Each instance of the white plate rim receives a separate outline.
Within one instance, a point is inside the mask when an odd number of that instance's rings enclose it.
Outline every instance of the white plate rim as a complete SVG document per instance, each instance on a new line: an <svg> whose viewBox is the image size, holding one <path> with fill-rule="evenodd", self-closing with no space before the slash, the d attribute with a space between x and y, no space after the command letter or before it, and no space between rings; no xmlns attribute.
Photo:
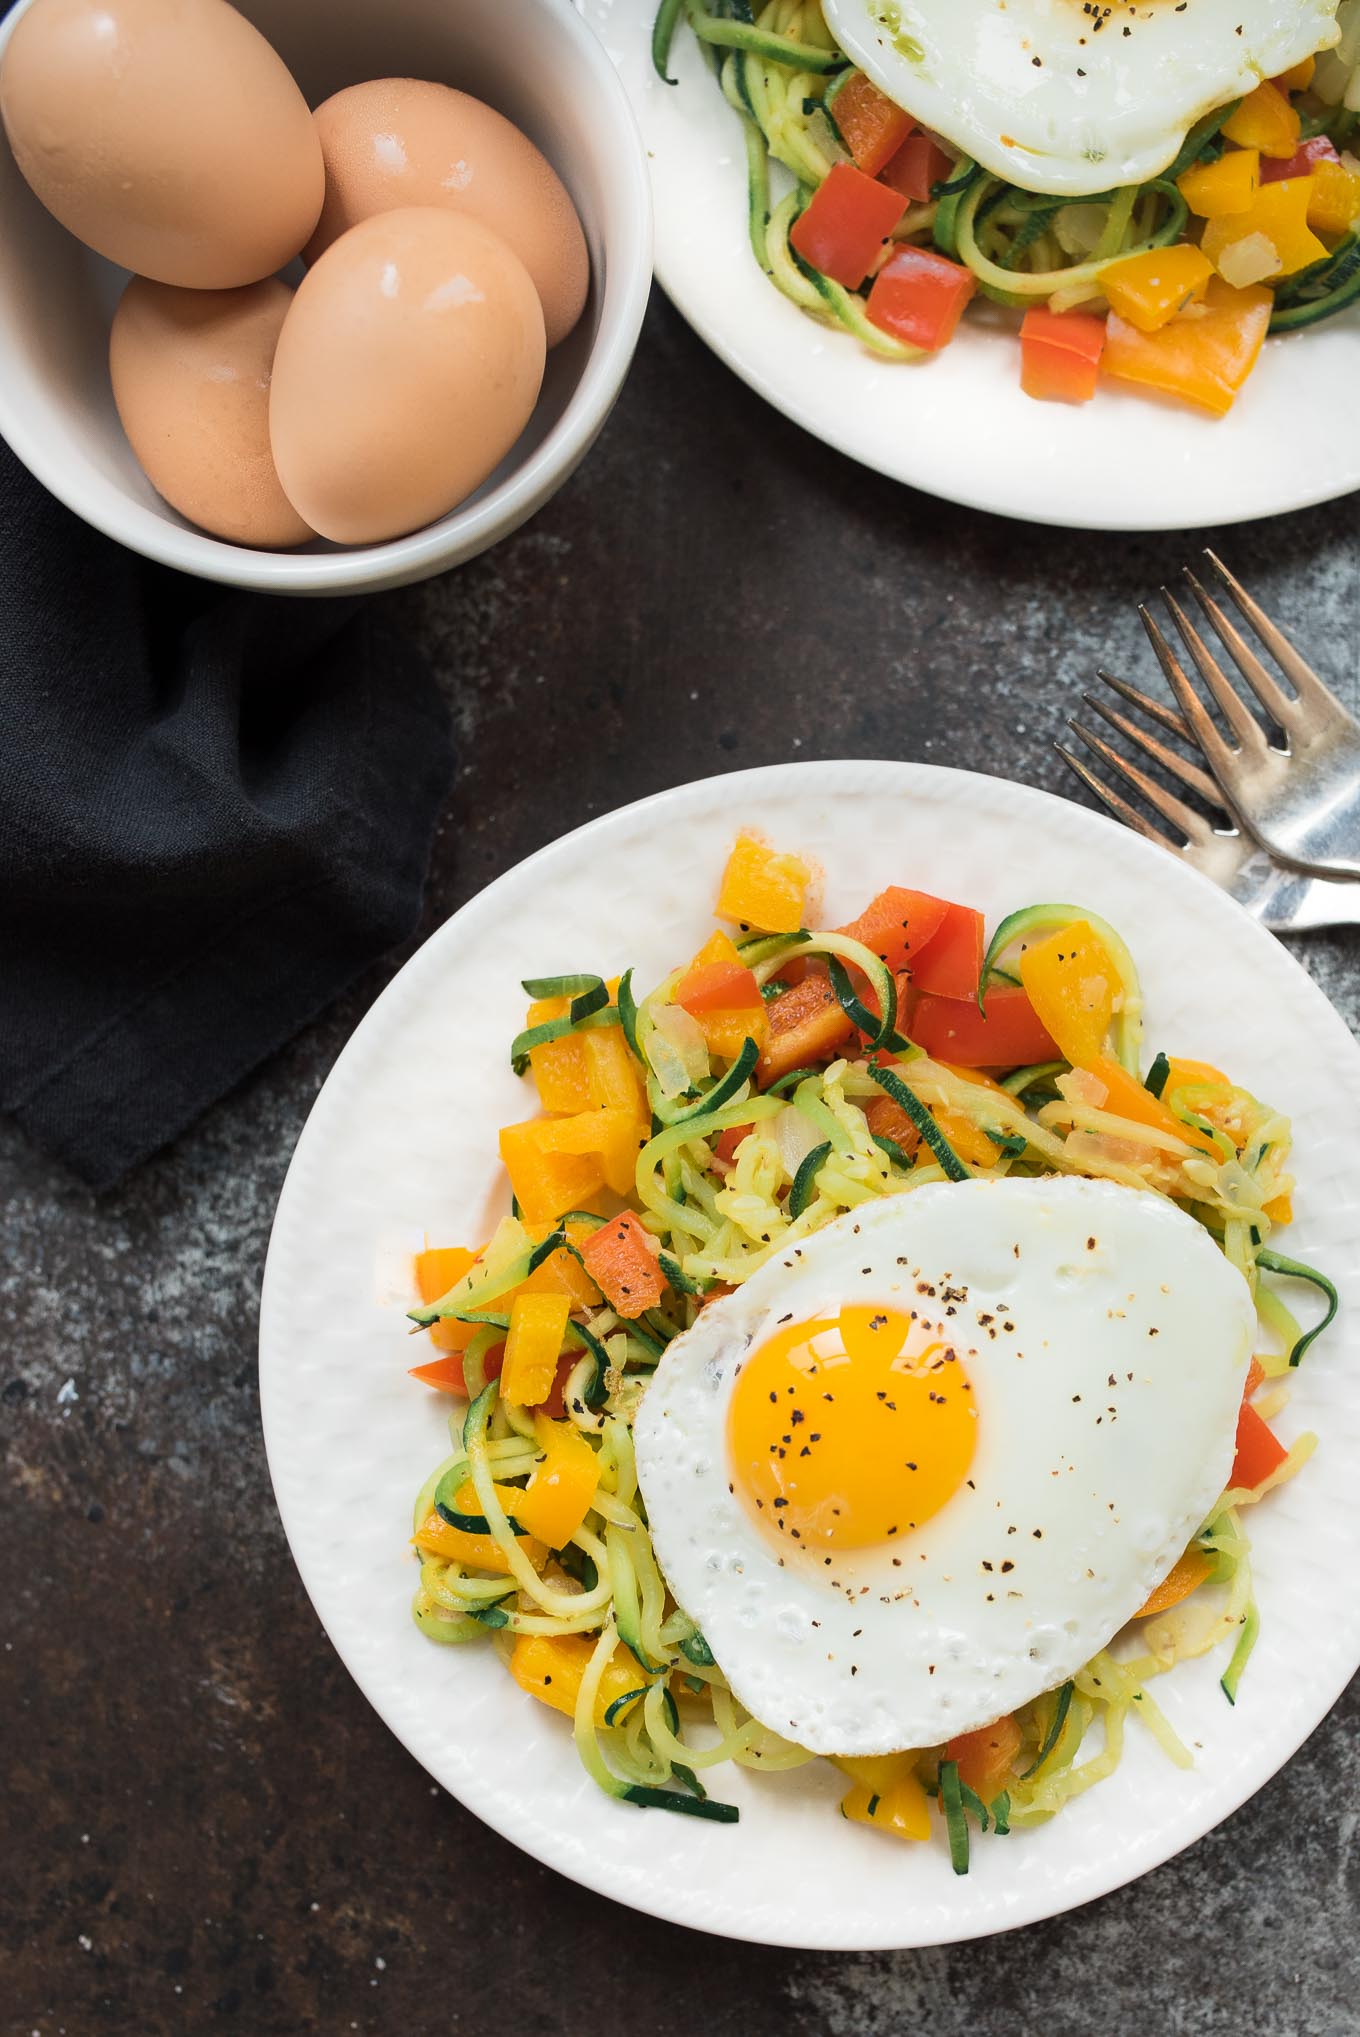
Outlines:
<svg viewBox="0 0 1360 2037"><path fill-rule="evenodd" d="M1056 796L1007 780L936 766L855 759L764 766L668 788L593 819L520 862L467 902L408 961L356 1028L318 1095L295 1150L280 1197L262 1287L260 1326L261 1411L267 1455L286 1536L306 1588L332 1643L370 1703L417 1760L472 1812L539 1861L648 1915L748 1942L827 1951L909 1949L958 1942L1042 1921L1116 1890L1178 1854L1226 1818L1269 1780L1321 1722L1360 1666L1360 1605L1345 1622L1346 1641L1325 1676L1312 1678L1303 1721L1287 1735L1259 1743L1232 1791L1215 1799L1211 1813L1166 1843L1131 1851L1109 1871L1082 1874L1061 1901L1016 1899L987 1919L931 1926L923 1936L909 1927L868 1928L828 1907L826 1921L813 1930L715 1917L687 1888L640 1886L609 1868L587 1876L563 1831L497 1805L474 1763L452 1782L446 1764L432 1760L420 1730L395 1717L391 1682L361 1659L318 1557L317 1531L290 1486L291 1435L285 1386L291 1357L283 1238L299 1176L324 1137L348 1072L360 1064L399 1005L418 995L473 919L489 916L526 881L531 882L564 853L591 847L643 817L656 823L684 819L685 810L720 791L736 816L770 796L846 776L882 790L890 777L897 797L943 788L965 802L981 789L1018 819L1061 816L1075 837L1145 870L1166 872L1169 858L1104 818ZM1355 1126L1360 1127L1360 1049L1321 991L1267 933L1198 873L1176 863L1176 878L1231 918L1244 938L1285 965L1298 997L1344 1060ZM449 1659L421 1642L429 1657ZM413 1465L413 1488L422 1467Z"/></svg>

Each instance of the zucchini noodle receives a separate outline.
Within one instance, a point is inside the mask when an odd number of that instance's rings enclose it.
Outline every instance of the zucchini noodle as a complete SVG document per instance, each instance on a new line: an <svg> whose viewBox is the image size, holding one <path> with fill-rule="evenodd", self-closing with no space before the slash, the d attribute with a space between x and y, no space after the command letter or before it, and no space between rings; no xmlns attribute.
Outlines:
<svg viewBox="0 0 1360 2037"><path fill-rule="evenodd" d="M685 971L675 970L638 1004L622 979L616 1040L654 1114L625 1205L656 1247L665 1296L633 1317L574 1293L559 1355L561 1407L555 1418L503 1398L492 1360L506 1338L516 1295L556 1259L589 1264L581 1249L611 1217L571 1211L544 1234L508 1218L478 1262L439 1299L411 1312L415 1324L463 1323L466 1411L450 1419L451 1448L415 1498L416 1624L436 1643L493 1647L526 1690L570 1714L580 1761L600 1788L623 1803L729 1822L736 1808L709 1798L699 1777L728 1763L777 1772L814 1759L745 1710L658 1567L637 1475L631 1420L669 1341L693 1325L713 1288L734 1289L775 1256L867 1202L952 1178L1084 1176L1171 1199L1201 1224L1253 1287L1262 1328L1263 1418L1284 1406L1291 1369L1331 1316L1304 1332L1268 1278L1310 1283L1337 1306L1330 1281L1270 1245L1290 1206L1290 1123L1279 1111L1211 1070L1158 1058L1145 1086L1139 1075L1142 995L1133 961L1116 932L1075 907L1039 906L1001 923L980 980L1019 984L1004 962L1019 940L1083 920L1096 927L1120 982L1108 1032L1125 1090L1058 1059L1017 1067L997 1081L935 1059L898 1029L900 983L872 949L840 932L753 935L736 951L770 1009L810 968L840 1005L847 1053L765 1081L755 1041L711 1055L703 1031L674 997ZM955 1866L967 1860L967 1817L1001 1833L1043 1824L1117 1768L1131 1720L1183 1769L1192 1757L1148 1689L1181 1662L1230 1645L1222 1688L1233 1701L1259 1627L1244 1516L1307 1463L1317 1438L1303 1435L1255 1486L1226 1489L1186 1554L1197 1564L1188 1597L1131 1625L1059 1690L1046 1692L1013 1716L1019 1744L1006 1785L988 1805L973 1793L947 1748L914 1749L915 1774L945 1812ZM742 65L742 104L790 158L806 140L784 91L782 65L738 41L722 59L725 81ZM551 1548L527 1530L540 1477L551 1486L558 1430L565 1460L592 1465L588 1495ZM959 209L960 246L1004 229L1011 201L982 181L971 184ZM818 10L783 0L759 16L760 33L813 41ZM1146 230L1153 203L1111 195L1110 235ZM791 72L812 101L824 73ZM539 992L601 979L572 977L526 985ZM1043 237L1030 234L1015 259L1040 259ZM578 1021L601 1027L598 991ZM579 1022L571 1017L543 1028L555 1040Z"/></svg>

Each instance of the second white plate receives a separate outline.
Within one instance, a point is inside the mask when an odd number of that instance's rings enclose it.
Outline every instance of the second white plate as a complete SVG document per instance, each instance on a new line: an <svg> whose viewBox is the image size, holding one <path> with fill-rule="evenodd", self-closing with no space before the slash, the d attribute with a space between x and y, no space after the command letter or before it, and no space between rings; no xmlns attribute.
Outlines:
<svg viewBox="0 0 1360 2037"><path fill-rule="evenodd" d="M1350 1268L1360 1211L1360 1051L1303 970L1232 902L1173 858L1085 810L1009 782L894 762L780 766L693 784L606 816L526 861L468 904L407 965L359 1027L317 1100L289 1171L271 1242L261 1319L261 1394L269 1459L285 1527L307 1589L340 1654L380 1715L444 1788L523 1849L599 1892L678 1923L755 1941L839 1950L917 1946L967 1938L1050 1916L1117 1887L1189 1845L1260 1787L1319 1720L1360 1662L1360 1597L1337 1584L1360 1573L1360 1514L1352 1503L1360 1446L1360 1312L1349 1308L1301 1369L1282 1433L1317 1429L1322 1445L1304 1473L1250 1520L1263 1633L1233 1710L1219 1691L1220 1660L1183 1664L1156 1692L1197 1763L1184 1774L1134 1730L1120 1769L1041 1830L975 1844L972 1872L956 1879L942 1843L905 1847L837 1817L838 1778L823 1764L779 1778L724 1768L721 1793L740 1803L741 1823L716 1827L608 1801L580 1769L567 1722L516 1689L490 1647L441 1650L416 1631L408 1610L416 1578L408 1544L415 1491L447 1449L446 1401L406 1377L425 1352L408 1338L413 1252L425 1242L478 1242L504 1207L496 1131L535 1109L531 1088L512 1076L506 1050L523 1017L522 976L586 968L655 982L704 939L725 854L743 824L818 859L827 874L826 923L839 924L889 881L964 899L997 916L1039 898L1073 898L1121 927L1144 973L1151 1052L1158 1047L1215 1061L1292 1115L1300 1190L1287 1249L1338 1274Z"/></svg>
<svg viewBox="0 0 1360 2037"><path fill-rule="evenodd" d="M1221 419L1104 382L1092 402L1076 407L1028 399L1019 387L1019 351L1013 336L967 320L940 357L913 367L876 359L848 335L823 328L784 299L756 266L747 240L745 162L740 128L683 22L675 37L668 88L651 69L650 36L656 0L577 0L610 51L638 116L651 165L656 217L656 272L669 297L707 344L760 394L797 423L861 463L936 496L1030 521L1107 530L1178 529L1251 520L1336 498L1360 487L1360 426L1353 395L1360 378L1360 312L1348 313L1307 332L1271 341L1232 413Z"/></svg>

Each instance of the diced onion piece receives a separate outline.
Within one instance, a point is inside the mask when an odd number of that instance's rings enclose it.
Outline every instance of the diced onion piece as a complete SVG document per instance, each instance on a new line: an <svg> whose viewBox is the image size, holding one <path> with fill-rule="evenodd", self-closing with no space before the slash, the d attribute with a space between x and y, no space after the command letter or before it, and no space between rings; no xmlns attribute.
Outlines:
<svg viewBox="0 0 1360 2037"><path fill-rule="evenodd" d="M1246 288L1280 275L1281 261L1278 250L1264 233L1255 232L1225 247L1218 260L1218 268L1225 281L1235 288Z"/></svg>
<svg viewBox="0 0 1360 2037"><path fill-rule="evenodd" d="M709 1075L709 1055L703 1032L692 1015L680 1005L666 1004L649 1009L652 1026L645 1039L644 1052L666 1097L678 1096L699 1085Z"/></svg>
<svg viewBox="0 0 1360 2037"><path fill-rule="evenodd" d="M778 1148L783 1166L790 1179L795 1176L803 1160L822 1142L820 1132L807 1115L792 1106L788 1106L769 1122L769 1134Z"/></svg>

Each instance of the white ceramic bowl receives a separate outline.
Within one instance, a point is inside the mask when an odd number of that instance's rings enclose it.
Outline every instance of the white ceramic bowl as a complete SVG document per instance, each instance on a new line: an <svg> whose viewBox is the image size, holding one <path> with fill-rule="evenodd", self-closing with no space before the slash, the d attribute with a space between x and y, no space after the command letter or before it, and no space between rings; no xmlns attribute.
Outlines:
<svg viewBox="0 0 1360 2037"><path fill-rule="evenodd" d="M343 549L322 542L287 554L250 549L213 538L180 518L151 488L123 436L106 371L109 321L126 276L68 235L31 194L0 136L0 433L45 487L96 528L146 556L202 578L279 593L359 592L415 581L471 558L520 526L558 489L591 445L616 399L635 347L651 276L651 211L645 156L631 109L605 50L567 0L326 0L234 0L277 49L313 106L347 84L376 77L409 75L454 84L488 100L525 130L564 177L582 219L592 261L592 290L579 327L550 355L539 405L519 442L483 487L449 516L400 540ZM34 0L21 0L0 27L0 60L16 21Z"/></svg>

